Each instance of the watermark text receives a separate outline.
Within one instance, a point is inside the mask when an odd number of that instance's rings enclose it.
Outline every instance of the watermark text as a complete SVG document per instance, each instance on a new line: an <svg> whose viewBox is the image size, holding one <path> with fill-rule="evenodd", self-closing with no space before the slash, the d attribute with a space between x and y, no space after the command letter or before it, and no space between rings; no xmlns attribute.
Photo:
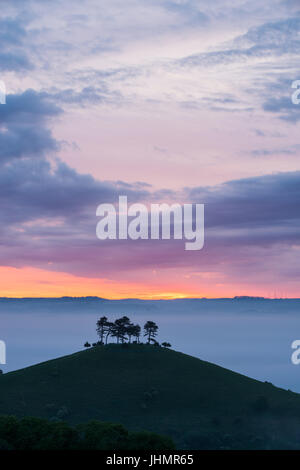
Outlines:
<svg viewBox="0 0 300 470"><path fill-rule="evenodd" d="M96 211L96 215L101 218L96 227L96 235L98 239L103 240L122 240L127 239L136 240L140 239L145 240L149 239L154 240L168 240L172 238L175 240L187 240L185 244L185 250L199 250L203 248L204 244L204 204L185 204L182 206L179 204L151 204L150 212L145 204L135 203L128 207L127 196L119 196L119 206L117 210L114 205L105 203L98 206Z"/></svg>

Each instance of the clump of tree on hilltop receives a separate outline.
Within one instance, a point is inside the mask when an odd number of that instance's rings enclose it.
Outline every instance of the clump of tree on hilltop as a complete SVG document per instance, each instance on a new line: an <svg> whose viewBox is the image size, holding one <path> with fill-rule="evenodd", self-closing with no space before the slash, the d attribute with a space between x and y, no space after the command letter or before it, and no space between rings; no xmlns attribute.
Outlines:
<svg viewBox="0 0 300 470"><path fill-rule="evenodd" d="M142 332L140 325L132 323L128 317L124 316L115 320L114 322L109 321L107 317L103 316L97 321L96 330L99 337L99 341L91 344L87 341L83 346L87 348L94 346L108 344L110 338L114 338L116 343L127 344L135 343L136 344L143 344L140 339ZM158 325L152 321L147 321L143 328L143 335L145 338L147 344L153 344L157 346L161 346L155 338L158 333ZM171 347L170 342L163 342L161 345L165 348Z"/></svg>

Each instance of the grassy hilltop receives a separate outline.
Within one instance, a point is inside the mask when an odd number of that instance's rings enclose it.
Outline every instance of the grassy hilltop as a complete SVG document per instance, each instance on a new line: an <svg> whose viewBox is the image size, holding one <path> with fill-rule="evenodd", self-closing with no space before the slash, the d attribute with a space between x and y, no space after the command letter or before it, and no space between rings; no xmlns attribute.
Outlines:
<svg viewBox="0 0 300 470"><path fill-rule="evenodd" d="M154 346L133 344L124 346L115 344L100 346L0 376L0 414L61 419L75 425L92 419L120 423L132 430L147 430L172 437L178 447L190 449L205 448L300 448L300 395L279 389L268 383L263 383L184 354Z"/></svg>

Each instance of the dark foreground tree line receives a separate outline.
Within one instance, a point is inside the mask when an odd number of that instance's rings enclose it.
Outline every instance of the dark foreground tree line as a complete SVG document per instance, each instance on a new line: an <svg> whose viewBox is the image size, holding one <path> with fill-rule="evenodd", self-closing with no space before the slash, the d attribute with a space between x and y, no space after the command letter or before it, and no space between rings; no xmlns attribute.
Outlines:
<svg viewBox="0 0 300 470"><path fill-rule="evenodd" d="M128 344L132 343L139 344L141 343L140 339L142 332L140 325L132 323L128 317L124 316L118 319L113 322L109 321L107 317L103 316L97 321L96 330L99 337L99 341L91 344L87 341L83 346L89 348L87 347L108 344L108 338L115 338L117 343ZM143 335L146 339L148 344L153 344L159 346L159 344L156 338L158 331L158 325L152 321L147 321L143 328ZM171 344L167 342L163 342L161 345L166 348L171 346Z"/></svg>
<svg viewBox="0 0 300 470"><path fill-rule="evenodd" d="M91 421L85 424L80 424L74 427L64 422L53 422L49 420L33 417L27 417L20 419L13 416L0 416L0 451L3 450L171 450L175 449L174 444L170 438L158 435L154 433L145 431L139 432L129 432L122 424L105 423L97 421Z"/></svg>

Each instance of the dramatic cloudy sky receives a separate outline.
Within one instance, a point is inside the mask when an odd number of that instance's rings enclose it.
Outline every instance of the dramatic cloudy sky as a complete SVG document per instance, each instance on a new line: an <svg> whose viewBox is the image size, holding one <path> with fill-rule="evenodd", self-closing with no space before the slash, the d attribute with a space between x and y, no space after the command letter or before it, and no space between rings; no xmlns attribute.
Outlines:
<svg viewBox="0 0 300 470"><path fill-rule="evenodd" d="M300 142L299 137L300 107L291 103L292 82L300 78L300 0L216 0L211 2L197 0L2 0L0 14L0 80L5 82L7 90L6 104L0 104L0 271L2 296L100 295L113 298L126 297L158 298L192 296L262 295L299 297L300 253L299 233L300 223ZM182 241L98 241L95 234L97 205L103 202L115 203L120 195L127 195L131 202L196 202L206 204L205 248L197 252L186 252Z"/></svg>

